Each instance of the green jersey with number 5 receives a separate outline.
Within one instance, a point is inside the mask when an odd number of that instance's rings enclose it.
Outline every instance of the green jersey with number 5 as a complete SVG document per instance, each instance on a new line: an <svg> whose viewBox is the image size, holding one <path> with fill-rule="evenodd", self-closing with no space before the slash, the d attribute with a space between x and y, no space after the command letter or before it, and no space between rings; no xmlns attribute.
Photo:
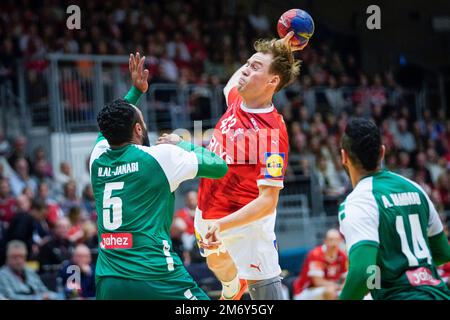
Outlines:
<svg viewBox="0 0 450 320"><path fill-rule="evenodd" d="M448 296L448 290L438 274L431 255L428 238L443 232L443 227L435 208L428 196L418 184L390 171L380 171L361 179L352 192L341 205L339 209L340 228L345 238L348 252L360 245L373 245L379 248L376 266L367 271L368 275L373 275L367 284L374 299L401 299L413 295L415 291L426 291L433 295L444 297Z"/></svg>
<svg viewBox="0 0 450 320"><path fill-rule="evenodd" d="M99 253L96 269L96 277L109 276L127 278L138 280L168 279L176 277L186 272L180 259L172 249L170 230L174 209L174 191L181 182L195 177L198 170L198 161L194 152L188 152L177 146L166 144L148 147L131 144L118 148L111 149L106 140L100 134L90 158L91 180L95 197L98 220Z"/></svg>

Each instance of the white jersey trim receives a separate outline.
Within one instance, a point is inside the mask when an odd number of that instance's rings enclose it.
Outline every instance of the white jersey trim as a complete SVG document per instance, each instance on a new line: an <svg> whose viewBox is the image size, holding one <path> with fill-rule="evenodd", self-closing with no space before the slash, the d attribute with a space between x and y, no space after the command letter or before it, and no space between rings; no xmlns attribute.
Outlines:
<svg viewBox="0 0 450 320"><path fill-rule="evenodd" d="M284 188L284 184L283 181L279 180L267 179L260 179L258 180L257 181L257 185L258 187L262 185L267 186L271 186L275 187Z"/></svg>
<svg viewBox="0 0 450 320"><path fill-rule="evenodd" d="M171 192L173 192L177 189L181 182L192 179L197 175L198 169L198 159L194 152L188 152L177 146L169 144L162 144L150 147L135 145L134 146L150 155L159 163L165 174L169 183Z"/></svg>
<svg viewBox="0 0 450 320"><path fill-rule="evenodd" d="M345 217L340 220L340 229L345 238L348 253L352 247L352 246L361 241L371 241L379 243L379 235L378 231L379 223L379 211L377 203L373 194L373 177L369 177L360 181L352 192L346 198L344 207Z"/></svg>
<svg viewBox="0 0 450 320"><path fill-rule="evenodd" d="M104 153L109 150L110 147L108 141L105 139L103 139L96 143L92 152L91 153L89 164L89 172L91 177L91 170L93 162L97 159Z"/></svg>
<svg viewBox="0 0 450 320"><path fill-rule="evenodd" d="M264 108L249 108L246 106L245 105L243 101L240 106L242 110L248 113L258 114L269 113L273 111L274 110L274 106L272 103L270 107Z"/></svg>

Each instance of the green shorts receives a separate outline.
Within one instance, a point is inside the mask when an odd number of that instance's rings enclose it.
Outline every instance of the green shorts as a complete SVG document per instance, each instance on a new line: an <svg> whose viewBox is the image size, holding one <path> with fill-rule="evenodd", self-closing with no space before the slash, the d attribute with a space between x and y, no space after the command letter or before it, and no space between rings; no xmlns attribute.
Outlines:
<svg viewBox="0 0 450 320"><path fill-rule="evenodd" d="M418 287L407 288L402 290L389 290L385 296L380 298L380 300L450 300L450 290L443 286L436 287L430 286L422 286Z"/></svg>
<svg viewBox="0 0 450 320"><path fill-rule="evenodd" d="M166 280L135 280L126 278L114 277L101 277L97 278L96 295L97 300L210 300L206 293L200 288L187 272L178 277Z"/></svg>

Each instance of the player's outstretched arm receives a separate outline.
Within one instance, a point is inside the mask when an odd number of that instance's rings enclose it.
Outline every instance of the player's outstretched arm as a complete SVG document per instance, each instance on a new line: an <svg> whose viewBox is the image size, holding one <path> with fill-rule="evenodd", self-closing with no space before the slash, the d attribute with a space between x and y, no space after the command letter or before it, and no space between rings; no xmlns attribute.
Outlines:
<svg viewBox="0 0 450 320"><path fill-rule="evenodd" d="M125 96L124 99L130 103L136 105L143 93L145 93L148 89L148 80L149 72L146 68L144 70L145 56L141 57L139 52L137 52L136 55L130 53L129 62L129 69L132 80L133 85ZM105 139L100 132L97 138L96 144L101 141Z"/></svg>
<svg viewBox="0 0 450 320"><path fill-rule="evenodd" d="M370 245L360 245L351 249L349 257L349 268L343 289L339 297L340 300L361 300L369 291L367 278L373 274L367 273L368 267L376 265L378 251L378 247Z"/></svg>
<svg viewBox="0 0 450 320"><path fill-rule="evenodd" d="M228 167L225 161L214 153L204 148L183 140L178 135L174 134L164 134L157 140L157 145L162 144L172 144L177 146L183 149L188 152L193 152L196 156L198 164L198 168L197 172L196 177L210 178L217 179L222 177L228 172Z"/></svg>
<svg viewBox="0 0 450 320"><path fill-rule="evenodd" d="M438 266L446 263L450 261L450 245L444 232L443 231L438 234L429 238L430 249L434 263Z"/></svg>
<svg viewBox="0 0 450 320"><path fill-rule="evenodd" d="M129 62L129 70L133 85L127 94L124 98L126 100L132 104L136 104L143 93L145 93L148 89L148 80L149 72L146 68L144 70L145 56L141 57L139 52L137 52L136 55L130 53Z"/></svg>

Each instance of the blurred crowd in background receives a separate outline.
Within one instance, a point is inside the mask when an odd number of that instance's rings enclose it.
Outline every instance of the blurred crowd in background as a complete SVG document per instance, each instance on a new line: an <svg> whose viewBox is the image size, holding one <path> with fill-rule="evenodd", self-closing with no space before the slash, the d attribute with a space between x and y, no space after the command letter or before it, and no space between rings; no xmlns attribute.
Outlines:
<svg viewBox="0 0 450 320"><path fill-rule="evenodd" d="M82 29L75 32L67 29L65 7L53 0L31 1L3 1L0 5L0 79L16 80L16 61L23 58L36 99L41 99L39 76L49 66L44 54L51 52L111 55L125 55L138 50L145 55L151 83L202 84L223 84L252 54L252 42L258 38L273 37L275 24L260 10L239 5L233 8L228 3L219 1L206 4L202 1L102 1L80 1L80 6L90 14L83 15ZM397 83L394 71L388 67L377 74L366 75L359 66L358 53L343 47L331 38L311 43L299 56L302 61L301 75L290 87L276 95L275 104L284 117L290 136L290 163L285 179L299 175L316 178L324 196L339 202L351 191L351 184L340 161L339 140L350 116L371 117L380 128L386 149L384 167L419 183L430 196L445 222L446 212L450 211L450 120L446 119L445 110L417 110L407 90ZM44 148L29 149L25 136L7 137L0 127L0 267L0 296L12 299L93 298L95 294L94 271L98 245L95 204L87 166L83 175L74 178L70 163L66 162L53 166ZM171 232L174 247L188 266L203 262L196 247L193 226L193 214L196 204L196 191L186 193L186 207L176 212ZM68 267L78 266L82 276L72 287L60 286L67 281ZM87 60L78 62L77 68L81 77L91 77L93 64ZM23 287L15 288L7 271L12 270L30 283ZM86 93L77 91L70 95L73 105ZM41 277L35 278L29 271L33 270ZM11 294L21 290L23 295Z"/></svg>

